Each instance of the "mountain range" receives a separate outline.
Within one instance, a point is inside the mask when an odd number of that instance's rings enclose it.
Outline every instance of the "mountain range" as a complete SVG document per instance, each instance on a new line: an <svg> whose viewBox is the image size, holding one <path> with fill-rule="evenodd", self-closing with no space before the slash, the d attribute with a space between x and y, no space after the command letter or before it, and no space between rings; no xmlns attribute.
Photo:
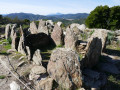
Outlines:
<svg viewBox="0 0 120 90"><path fill-rule="evenodd" d="M3 15L4 17L8 17L13 19L17 17L19 19L23 19L21 20L26 19L33 20L46 19L55 20L53 21L65 19L67 20L72 19L72 20L76 19L80 19L87 18L87 16L90 14L86 13L82 13L72 14L63 14L59 13L47 15L41 15L29 13L13 13L9 14Z"/></svg>

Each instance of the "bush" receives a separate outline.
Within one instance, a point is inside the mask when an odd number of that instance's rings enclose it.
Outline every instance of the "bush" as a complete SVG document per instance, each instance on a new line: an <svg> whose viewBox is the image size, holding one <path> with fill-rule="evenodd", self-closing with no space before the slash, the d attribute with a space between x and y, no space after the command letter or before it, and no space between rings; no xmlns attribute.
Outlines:
<svg viewBox="0 0 120 90"><path fill-rule="evenodd" d="M10 38L9 37L7 41L9 42L10 45L12 43L12 39Z"/></svg>
<svg viewBox="0 0 120 90"><path fill-rule="evenodd" d="M110 32L108 32L107 37L108 44L111 44L113 39L115 38L115 34Z"/></svg>
<svg viewBox="0 0 120 90"><path fill-rule="evenodd" d="M120 21L120 6L115 6L110 8L107 6L97 6L90 14L87 18L85 22L87 26L87 27L92 28L98 28L109 29L113 30L120 29L120 23L119 25Z"/></svg>

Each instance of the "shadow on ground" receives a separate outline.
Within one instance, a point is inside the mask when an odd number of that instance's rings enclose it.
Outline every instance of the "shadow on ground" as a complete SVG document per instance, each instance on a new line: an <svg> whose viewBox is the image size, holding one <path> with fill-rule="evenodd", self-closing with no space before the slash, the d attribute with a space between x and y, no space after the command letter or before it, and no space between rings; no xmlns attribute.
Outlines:
<svg viewBox="0 0 120 90"><path fill-rule="evenodd" d="M119 50L107 49L106 49L105 53L111 55L116 56L120 56L120 51Z"/></svg>

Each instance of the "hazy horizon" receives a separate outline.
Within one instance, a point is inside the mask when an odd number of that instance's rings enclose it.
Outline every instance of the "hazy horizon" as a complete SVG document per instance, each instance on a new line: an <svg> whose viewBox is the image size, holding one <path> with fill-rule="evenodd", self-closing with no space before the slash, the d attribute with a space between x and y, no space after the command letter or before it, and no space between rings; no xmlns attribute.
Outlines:
<svg viewBox="0 0 120 90"><path fill-rule="evenodd" d="M43 15L55 14L57 13L68 14L85 13L90 13L96 6L103 5L108 5L110 7L118 5L120 5L120 0L83 0L85 1L81 0L54 0L50 1L50 0L23 0L25 1L17 0L5 0L0 2L0 9L1 7L0 14L18 13L29 13Z"/></svg>

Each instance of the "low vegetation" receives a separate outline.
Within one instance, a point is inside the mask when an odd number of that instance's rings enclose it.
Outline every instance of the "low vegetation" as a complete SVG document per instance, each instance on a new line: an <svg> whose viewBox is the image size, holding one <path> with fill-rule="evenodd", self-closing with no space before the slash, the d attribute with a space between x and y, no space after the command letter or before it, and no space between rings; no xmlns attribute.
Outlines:
<svg viewBox="0 0 120 90"><path fill-rule="evenodd" d="M7 76L4 75L0 75L0 79L3 79Z"/></svg>

